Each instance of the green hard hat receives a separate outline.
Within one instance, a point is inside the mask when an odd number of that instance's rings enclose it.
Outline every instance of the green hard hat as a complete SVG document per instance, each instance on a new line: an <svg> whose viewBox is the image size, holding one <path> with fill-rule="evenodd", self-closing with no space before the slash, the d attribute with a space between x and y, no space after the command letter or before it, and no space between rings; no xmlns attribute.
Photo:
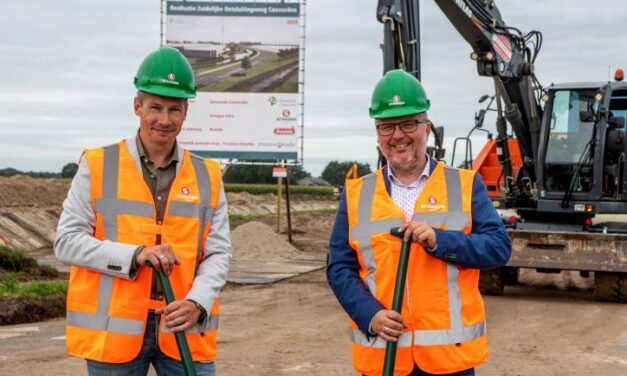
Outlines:
<svg viewBox="0 0 627 376"><path fill-rule="evenodd" d="M142 62L134 79L134 85L138 90L160 96L179 98L194 98L196 95L196 88L194 78L193 71L189 62L181 53L178 49L170 47L162 47L157 50L149 54Z"/></svg>
<svg viewBox="0 0 627 376"><path fill-rule="evenodd" d="M377 119L399 117L425 112L430 109L430 102L426 95L425 91L420 82L412 75L401 69L389 70L379 81L373 90L369 112L371 118Z"/></svg>

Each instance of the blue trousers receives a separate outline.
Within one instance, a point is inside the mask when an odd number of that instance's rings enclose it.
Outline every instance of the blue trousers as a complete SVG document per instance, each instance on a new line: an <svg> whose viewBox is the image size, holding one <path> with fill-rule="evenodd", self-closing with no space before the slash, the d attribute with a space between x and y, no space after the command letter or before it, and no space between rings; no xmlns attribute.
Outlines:
<svg viewBox="0 0 627 376"><path fill-rule="evenodd" d="M132 362L118 364L98 362L97 361L87 360L87 367L89 376L146 376L148 372L151 363L159 376L177 376L184 375L184 370L181 362L167 356L160 351L157 340L159 320L158 316L151 311L148 316L142 347L138 356ZM216 374L214 362L206 363L194 362L195 369L198 376L215 376Z"/></svg>

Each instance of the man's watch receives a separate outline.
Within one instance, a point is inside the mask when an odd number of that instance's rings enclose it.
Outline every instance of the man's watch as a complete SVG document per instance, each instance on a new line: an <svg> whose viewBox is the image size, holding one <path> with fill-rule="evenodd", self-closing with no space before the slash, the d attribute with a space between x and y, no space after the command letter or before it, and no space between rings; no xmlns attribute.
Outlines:
<svg viewBox="0 0 627 376"><path fill-rule="evenodd" d="M186 299L189 301L195 304L198 309L199 309L201 313L199 317L199 321L203 321L206 316L206 311L204 307L199 303L194 300L190 299Z"/></svg>

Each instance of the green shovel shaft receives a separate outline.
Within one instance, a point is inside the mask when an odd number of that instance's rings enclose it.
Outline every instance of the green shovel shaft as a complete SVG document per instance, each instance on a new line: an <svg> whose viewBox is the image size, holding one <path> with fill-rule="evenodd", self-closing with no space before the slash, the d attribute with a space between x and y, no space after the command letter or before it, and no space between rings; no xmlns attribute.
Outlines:
<svg viewBox="0 0 627 376"><path fill-rule="evenodd" d="M408 242L403 241L402 243L395 284L392 306L392 310L401 313L406 279L411 242L411 238ZM393 376L398 342L387 342L386 347L386 351L384 361L383 376ZM403 237L404 233L399 232L397 227L391 229L391 234L399 237Z"/></svg>
<svg viewBox="0 0 627 376"><path fill-rule="evenodd" d="M174 333L177 345L181 358L185 376L196 376L196 372L194 367L193 362L185 334L182 330ZM167 275L160 270L154 270L158 272L159 278L163 287L166 303L169 304L175 301L173 291ZM148 262L147 265L151 266Z"/></svg>

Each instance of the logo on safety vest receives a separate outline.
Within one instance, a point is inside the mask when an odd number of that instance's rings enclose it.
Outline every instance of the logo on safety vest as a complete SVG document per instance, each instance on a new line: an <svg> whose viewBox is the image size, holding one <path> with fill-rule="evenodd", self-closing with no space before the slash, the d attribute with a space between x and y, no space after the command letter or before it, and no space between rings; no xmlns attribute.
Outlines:
<svg viewBox="0 0 627 376"><path fill-rule="evenodd" d="M405 105L404 104L406 103L403 101L401 101L401 99L399 95L394 95L391 99L390 103L389 101L389 106Z"/></svg>
<svg viewBox="0 0 627 376"><path fill-rule="evenodd" d="M438 204L437 200L435 196L429 196L428 199L428 203L421 204L420 207L421 209L425 209L429 211L434 211L445 208L445 204Z"/></svg>
<svg viewBox="0 0 627 376"><path fill-rule="evenodd" d="M181 193L176 194L176 198L189 202L194 201L198 199L198 195L190 195L190 191L188 187L182 187L181 189Z"/></svg>

